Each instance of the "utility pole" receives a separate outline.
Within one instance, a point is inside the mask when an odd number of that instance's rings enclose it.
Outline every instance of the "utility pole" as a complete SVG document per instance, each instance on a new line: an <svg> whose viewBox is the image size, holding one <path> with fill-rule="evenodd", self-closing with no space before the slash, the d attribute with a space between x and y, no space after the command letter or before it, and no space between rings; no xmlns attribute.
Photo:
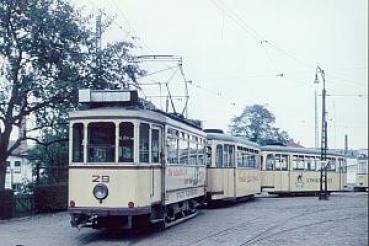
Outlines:
<svg viewBox="0 0 369 246"><path fill-rule="evenodd" d="M315 88L314 93L315 109L315 123L314 121L315 125L315 149L318 149L319 147L319 137L318 130L319 132L318 119L318 101L317 88Z"/></svg>
<svg viewBox="0 0 369 246"><path fill-rule="evenodd" d="M322 99L322 116L321 149L321 160L320 181L320 188L319 199L322 200L327 200L328 198L327 181L327 167L328 163L326 162L327 160L327 150L328 144L327 125L326 114L327 116L326 107L326 95L325 78L325 74L324 70L317 66L316 70L315 79L315 83L319 83L318 75L319 73L321 77L323 82ZM323 188L323 182L324 184L324 191Z"/></svg>

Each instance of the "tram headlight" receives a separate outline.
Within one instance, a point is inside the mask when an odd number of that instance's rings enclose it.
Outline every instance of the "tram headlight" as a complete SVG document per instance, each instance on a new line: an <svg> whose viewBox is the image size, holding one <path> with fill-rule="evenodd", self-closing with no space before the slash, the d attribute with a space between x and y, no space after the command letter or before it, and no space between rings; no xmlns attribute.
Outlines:
<svg viewBox="0 0 369 246"><path fill-rule="evenodd" d="M106 185L102 183L100 183L96 185L93 190L93 195L94 195L96 199L100 200L100 202L108 196L108 189Z"/></svg>

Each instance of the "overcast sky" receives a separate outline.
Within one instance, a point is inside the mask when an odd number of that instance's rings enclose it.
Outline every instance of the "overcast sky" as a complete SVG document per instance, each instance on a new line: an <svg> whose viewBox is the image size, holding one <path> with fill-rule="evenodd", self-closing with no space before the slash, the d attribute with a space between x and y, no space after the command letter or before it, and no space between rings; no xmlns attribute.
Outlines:
<svg viewBox="0 0 369 246"><path fill-rule="evenodd" d="M182 56L185 76L194 83L190 86L190 97L189 117L203 120L205 128L220 128L227 130L231 118L240 113L246 105L263 104L276 115L276 126L286 130L295 140L308 147L314 147L314 88L313 83L317 64L325 70L328 94L333 95L327 98L327 106L329 122L328 144L330 148L343 148L344 133L349 135L349 148L367 148L368 144L368 46L368 8L366 0L214 0L155 0L118 0L92 1L75 1L78 6L86 6L86 11L96 12L98 8L105 9L108 14L115 16L113 25L103 34L103 44L119 40L134 41L138 47L133 51L137 54L166 54ZM179 89L183 84L178 72L170 83L174 95L180 93ZM174 65L173 63L141 64L151 72ZM167 71L141 82L159 81L164 82L170 78L172 71ZM147 95L160 95L158 85L143 87ZM321 97L319 97L319 117L321 114ZM154 102L160 107L157 97ZM275 75L283 73L283 77ZM317 89L321 90L322 83Z"/></svg>

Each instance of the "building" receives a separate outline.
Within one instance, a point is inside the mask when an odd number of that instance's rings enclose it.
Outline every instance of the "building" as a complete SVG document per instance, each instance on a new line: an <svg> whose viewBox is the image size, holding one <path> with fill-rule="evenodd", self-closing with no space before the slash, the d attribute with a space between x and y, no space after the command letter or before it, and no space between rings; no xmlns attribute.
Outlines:
<svg viewBox="0 0 369 246"><path fill-rule="evenodd" d="M5 189L12 189L17 192L19 192L22 190L22 186L27 183L32 182L32 168L31 164L27 158L28 156L28 147L27 141L22 141L21 143L12 153L7 159L6 164L7 165L6 172ZM25 136L26 128L26 120L23 120L19 129L18 133L18 137L22 137ZM9 148L14 145L15 141L9 141Z"/></svg>
<svg viewBox="0 0 369 246"><path fill-rule="evenodd" d="M7 166L6 172L5 189L12 189L17 192L21 191L23 185L32 181L32 167L30 163L27 158L27 153L28 147L26 143L22 143L16 150L14 150L11 156L9 156L6 162ZM14 141L10 141L9 147L14 145Z"/></svg>

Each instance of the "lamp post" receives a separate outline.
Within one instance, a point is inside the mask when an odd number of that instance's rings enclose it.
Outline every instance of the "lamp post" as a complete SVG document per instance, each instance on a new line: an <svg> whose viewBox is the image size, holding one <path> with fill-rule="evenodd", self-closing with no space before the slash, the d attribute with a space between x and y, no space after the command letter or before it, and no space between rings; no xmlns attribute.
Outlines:
<svg viewBox="0 0 369 246"><path fill-rule="evenodd" d="M324 200L328 199L327 184L327 165L324 166L324 175L323 172L323 163L328 164L326 163L327 157L327 142L328 138L327 133L326 106L326 98L325 77L325 73L323 69L318 66L317 66L316 70L315 79L314 83L318 84L319 82L318 73L322 79L323 84L322 95L322 122L321 143L321 160L320 181L320 188L319 199L324 199ZM323 180L324 182L324 192L323 189Z"/></svg>

